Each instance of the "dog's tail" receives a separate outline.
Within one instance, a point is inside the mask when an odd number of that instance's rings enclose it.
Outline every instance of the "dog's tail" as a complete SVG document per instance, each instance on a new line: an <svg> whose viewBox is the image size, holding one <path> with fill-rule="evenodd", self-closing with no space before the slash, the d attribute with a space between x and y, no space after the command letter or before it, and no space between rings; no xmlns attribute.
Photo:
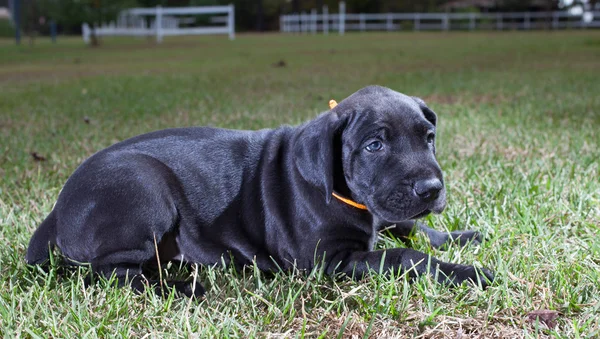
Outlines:
<svg viewBox="0 0 600 339"><path fill-rule="evenodd" d="M53 210L36 230L33 235L29 243L26 256L26 262L31 265L42 264L46 263L50 257L50 250L55 245L56 237L56 218L55 213Z"/></svg>

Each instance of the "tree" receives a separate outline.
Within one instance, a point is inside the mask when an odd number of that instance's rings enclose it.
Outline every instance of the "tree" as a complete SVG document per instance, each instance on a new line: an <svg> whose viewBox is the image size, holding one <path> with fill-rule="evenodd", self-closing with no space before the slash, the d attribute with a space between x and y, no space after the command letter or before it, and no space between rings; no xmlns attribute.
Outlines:
<svg viewBox="0 0 600 339"><path fill-rule="evenodd" d="M38 5L36 0L31 0L26 2L25 13L25 30L29 38L29 45L33 45L36 34L37 36L39 18L38 13Z"/></svg>
<svg viewBox="0 0 600 339"><path fill-rule="evenodd" d="M40 6L49 17L55 20L59 26L72 30L78 31L83 23L88 23L92 27L91 42L92 46L98 46L100 42L95 29L104 23L115 20L119 12L124 9L137 6L137 0L40 0Z"/></svg>
<svg viewBox="0 0 600 339"><path fill-rule="evenodd" d="M263 31L264 29L264 15L263 4L263 0L256 0L257 5L257 9L256 18L257 18L256 23L256 30L259 31Z"/></svg>

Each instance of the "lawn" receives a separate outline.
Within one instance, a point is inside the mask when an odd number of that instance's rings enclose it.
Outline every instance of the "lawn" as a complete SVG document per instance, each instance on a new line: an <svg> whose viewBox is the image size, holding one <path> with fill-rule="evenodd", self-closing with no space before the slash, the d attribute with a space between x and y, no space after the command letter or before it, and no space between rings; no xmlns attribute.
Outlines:
<svg viewBox="0 0 600 339"><path fill-rule="evenodd" d="M221 337L432 337L439 338L496 337L536 337L591 338L600 336L600 36L599 30L562 32L446 33L380 33L315 36L241 35L233 42L223 37L169 38L160 46L142 39L108 39L100 49L86 48L79 38L61 38L56 46L39 38L34 46L15 47L10 39L0 41L0 337L64 338ZM239 272L222 266L192 268L164 267L163 276L189 277L200 280L207 289L205 300L139 295L103 280L89 287L83 286L87 268L57 274L56 266L47 273L24 263L25 248L33 231L50 211L64 182L80 162L100 149L131 136L161 128L200 125L245 129L258 129L303 122L326 110L330 98L340 100L367 84L379 84L425 99L438 115L438 158L445 174L449 204L444 214L426 217L425 222L440 230L477 229L487 238L481 246L449 247L445 252L430 247L424 235L416 234L410 246L448 261L485 266L496 272L496 282L485 291L465 285L451 290L423 276L410 284L404 276L372 276L361 281L332 279L321 274L279 273L267 276L251 267ZM555 323L527 316L535 310L559 311ZM379 248L406 246L402 241L383 235Z"/></svg>

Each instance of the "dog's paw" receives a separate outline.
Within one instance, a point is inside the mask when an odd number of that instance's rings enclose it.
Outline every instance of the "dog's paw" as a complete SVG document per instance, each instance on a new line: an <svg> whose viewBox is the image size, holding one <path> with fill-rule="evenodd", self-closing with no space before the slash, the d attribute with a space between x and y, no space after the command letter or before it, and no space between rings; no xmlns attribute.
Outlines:
<svg viewBox="0 0 600 339"><path fill-rule="evenodd" d="M427 235L429 239L430 243L432 247L444 250L449 245L453 244L457 244L462 247L468 244L480 245L484 240L483 236L480 232L476 231L469 230L448 232L441 232L430 228L420 224L421 231L422 229Z"/></svg>
<svg viewBox="0 0 600 339"><path fill-rule="evenodd" d="M185 281L179 281L172 283L172 287L178 292L190 298L202 298L205 294L205 290L201 284L197 283L196 282L195 287L193 282Z"/></svg>
<svg viewBox="0 0 600 339"><path fill-rule="evenodd" d="M448 241L453 242L458 244L462 247L468 244L479 245L483 242L483 237L481 233L477 231L465 230L467 231L457 231L451 232Z"/></svg>
<svg viewBox="0 0 600 339"><path fill-rule="evenodd" d="M438 280L443 283L453 286L459 286L465 283L470 283L485 289L493 283L495 277L492 271L485 268L477 268L473 266L454 264L446 264L445 267L440 267L440 272L438 272Z"/></svg>

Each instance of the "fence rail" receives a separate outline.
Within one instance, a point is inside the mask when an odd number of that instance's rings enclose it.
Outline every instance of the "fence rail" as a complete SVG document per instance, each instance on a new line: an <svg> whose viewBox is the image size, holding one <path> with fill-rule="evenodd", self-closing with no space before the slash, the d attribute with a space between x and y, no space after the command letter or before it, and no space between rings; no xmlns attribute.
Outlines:
<svg viewBox="0 0 600 339"><path fill-rule="evenodd" d="M98 36L156 36L157 42L161 42L164 36L187 35L222 34L228 34L232 41L235 37L234 10L234 5L223 6L183 7L164 8L160 5L153 8L133 8L122 11L119 15L117 21L102 25L101 27L90 27L86 22L82 26L82 30L83 40L89 44L92 33L94 33ZM203 15L206 14L226 14L226 16L211 17L210 23L215 23L226 24L223 26L181 27L181 24L187 22L185 18L180 18L176 16Z"/></svg>
<svg viewBox="0 0 600 339"><path fill-rule="evenodd" d="M554 29L577 28L600 28L600 11L588 12L577 16L564 12L557 11L549 12L510 12L488 13L352 13L345 13L345 4L341 2L339 8L339 13L330 14L328 8L324 6L321 15L314 9L308 13L285 15L280 16L280 31L286 33L309 33L336 31L343 35L346 30L360 31L377 30L393 31L400 30L412 30L416 31L427 30L465 30L488 29L502 30L517 29L526 30L550 28Z"/></svg>

